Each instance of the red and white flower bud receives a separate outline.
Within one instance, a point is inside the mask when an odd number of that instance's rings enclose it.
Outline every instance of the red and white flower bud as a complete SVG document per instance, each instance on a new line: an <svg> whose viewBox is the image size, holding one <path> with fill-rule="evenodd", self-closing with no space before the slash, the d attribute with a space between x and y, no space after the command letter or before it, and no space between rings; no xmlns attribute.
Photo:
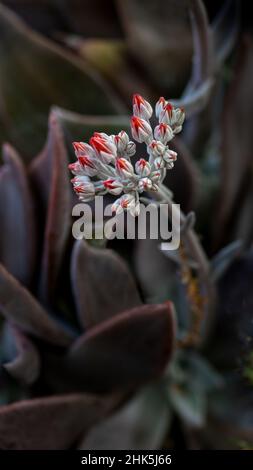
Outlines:
<svg viewBox="0 0 253 470"><path fill-rule="evenodd" d="M135 195L129 193L124 195L120 198L116 200L112 206L112 212L115 212L116 214L117 215L121 213L125 210L130 212L130 214L134 217L138 216L140 212L140 206L139 199L137 199Z"/></svg>
<svg viewBox="0 0 253 470"><path fill-rule="evenodd" d="M159 122L162 123L168 124L172 128L173 134L177 134L178 133L182 130L182 126L185 118L185 114L183 109L181 108L174 108L173 104L167 103L163 110L161 112L159 116Z"/></svg>
<svg viewBox="0 0 253 470"><path fill-rule="evenodd" d="M154 135L155 139L160 141L164 144L166 144L174 137L173 132L170 126L169 125L164 123L160 123L159 125L155 127L154 131Z"/></svg>
<svg viewBox="0 0 253 470"><path fill-rule="evenodd" d="M145 119L143 120L148 120L152 116L153 110L151 106L148 101L145 100L142 96L138 94L134 94L133 97L133 115Z"/></svg>
<svg viewBox="0 0 253 470"><path fill-rule="evenodd" d="M174 134L181 132L183 123L185 119L185 114L184 109L180 108L176 108L174 111L174 117L173 130Z"/></svg>
<svg viewBox="0 0 253 470"><path fill-rule="evenodd" d="M82 142L73 142L73 146L75 150L75 153L78 159L79 156L87 155L91 157L95 157L95 155L96 155L94 150L89 144Z"/></svg>
<svg viewBox="0 0 253 470"><path fill-rule="evenodd" d="M123 210L128 210L134 205L136 200L135 195L134 195L130 193L129 194L125 194L115 201L112 205L112 212L114 212L117 214L119 214L123 212Z"/></svg>
<svg viewBox="0 0 253 470"><path fill-rule="evenodd" d="M114 136L114 141L117 148L118 154L120 156L124 156L127 146L129 142L129 137L125 131L122 131L118 133L120 134Z"/></svg>
<svg viewBox="0 0 253 470"><path fill-rule="evenodd" d="M127 147L125 152L125 156L129 158L133 156L134 154L135 156L136 150L136 145L133 141L129 141L129 144L128 142Z"/></svg>
<svg viewBox="0 0 253 470"><path fill-rule="evenodd" d="M98 171L97 169L96 162L95 158L93 158L87 155L83 155L85 156L79 156L78 159L79 164L81 168L85 174L91 177L97 175Z"/></svg>
<svg viewBox="0 0 253 470"><path fill-rule="evenodd" d="M153 134L152 133L152 129L149 123L143 119L139 117L135 116L133 116L131 120L131 129L133 138L138 142L143 143L141 142L149 143L152 138Z"/></svg>
<svg viewBox="0 0 253 470"><path fill-rule="evenodd" d="M96 152L100 159L103 163L108 164L114 161L116 157L117 153L117 149L115 144L110 137L103 133L94 133L93 137L90 139L90 143L93 148Z"/></svg>
<svg viewBox="0 0 253 470"><path fill-rule="evenodd" d="M151 189L153 185L152 180L146 177L141 179L140 179L138 184L138 188L139 192L141 192L146 191Z"/></svg>
<svg viewBox="0 0 253 470"><path fill-rule="evenodd" d="M166 151L163 156L164 161L167 163L175 162L177 159L177 153L174 151L168 148L167 147Z"/></svg>
<svg viewBox="0 0 253 470"><path fill-rule="evenodd" d="M164 174L164 170L165 171L163 167L162 166L159 170L159 167L156 171L152 172L151 180L153 184L154 185L158 184L163 178Z"/></svg>
<svg viewBox="0 0 253 470"><path fill-rule="evenodd" d="M123 157L129 158L134 155L136 151L136 147L135 143L129 140L129 136L128 135L125 131L121 131L118 135L114 136L113 137L115 144L117 148L117 152L118 156Z"/></svg>
<svg viewBox="0 0 253 470"><path fill-rule="evenodd" d="M115 179L111 178L104 181L103 180L103 184L104 188L111 194L116 195L122 194L121 193L123 189L123 184L119 181Z"/></svg>
<svg viewBox="0 0 253 470"><path fill-rule="evenodd" d="M77 176L71 181L73 184L73 188L75 192L81 200L86 202L92 200L95 196L95 189L94 184L90 181L84 176Z"/></svg>
<svg viewBox="0 0 253 470"><path fill-rule="evenodd" d="M155 109L155 113L158 120L160 115L160 114L163 110L165 107L167 103L167 101L163 98L165 97L160 97L156 104Z"/></svg>
<svg viewBox="0 0 253 470"><path fill-rule="evenodd" d="M149 175L151 171L151 167L148 161L142 158L136 162L135 167L136 173L142 177L145 177Z"/></svg>
<svg viewBox="0 0 253 470"><path fill-rule="evenodd" d="M80 163L77 161L68 165L69 170L71 171L73 175L85 175L85 173L81 167Z"/></svg>
<svg viewBox="0 0 253 470"><path fill-rule="evenodd" d="M116 173L123 179L127 179L131 178L134 174L134 169L132 165L127 159L123 158L117 158L115 163Z"/></svg>
<svg viewBox="0 0 253 470"><path fill-rule="evenodd" d="M172 125L173 115L173 109L174 109L172 104L168 102L161 111L159 115L159 123L163 123L168 124L171 126Z"/></svg>
<svg viewBox="0 0 253 470"><path fill-rule="evenodd" d="M166 150L166 146L161 142L157 140L153 140L149 145L149 152L153 157L154 159L159 157L163 156L163 155Z"/></svg>
<svg viewBox="0 0 253 470"><path fill-rule="evenodd" d="M164 157L159 157L155 159L153 163L155 169L158 170L162 168L165 168L166 163L165 162L163 158Z"/></svg>

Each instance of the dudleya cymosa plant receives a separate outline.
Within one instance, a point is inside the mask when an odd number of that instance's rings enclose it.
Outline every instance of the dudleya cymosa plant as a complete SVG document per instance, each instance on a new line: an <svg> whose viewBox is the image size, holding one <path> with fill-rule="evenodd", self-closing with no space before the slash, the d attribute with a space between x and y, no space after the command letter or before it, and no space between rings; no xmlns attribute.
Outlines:
<svg viewBox="0 0 253 470"><path fill-rule="evenodd" d="M73 143L77 161L68 166L75 176L72 180L74 191L82 202L92 201L95 197L110 194L118 197L111 206L112 213L118 215L127 210L134 217L140 215L140 202L148 203L155 202L163 209L161 202L166 202L166 210L160 211L161 217L172 218L173 193L163 184L167 171L172 170L178 154L170 148L170 143L176 134L180 133L185 119L185 113L183 109L175 106L164 98L160 97L155 106L155 114L158 121L153 129L150 120L153 114L152 105L138 94L133 94L133 115L131 119L131 130L133 139L137 142L146 146L146 158L142 157L133 165L130 158L136 154L136 145L123 130L116 135L109 135L105 133L95 132L88 143L78 142ZM209 275L209 264L196 235L192 229L194 224L194 214L190 213L187 217L181 212L179 217L181 226L181 245L175 256L179 256L182 269L182 278L187 279L189 306L197 319L194 329L198 330L202 324L203 316L201 312L207 310L212 304L214 296L214 288ZM192 275L192 259L197 267L197 274ZM151 198L143 197L146 192ZM195 332L193 336L199 337Z"/></svg>
<svg viewBox="0 0 253 470"><path fill-rule="evenodd" d="M82 142L74 142L73 144L78 161L68 166L75 176L72 180L74 190L81 201L86 202L92 200L96 195L101 196L108 193L119 197L112 206L112 211L118 214L125 210L130 211L131 215L138 216L140 212L140 195L146 191L151 192L162 192L161 185L166 175L166 171L172 169L177 158L177 153L169 148L169 142L181 131L185 116L184 109L176 108L162 97L156 104L155 111L158 122L153 131L150 122L153 112L151 104L138 94L134 94L133 99L133 115L131 119L131 125L132 137L136 142L145 144L148 158L142 158L136 161L135 166L131 163L131 157L135 155L136 151L135 143L130 140L126 132L122 130L118 135L108 135L104 133L96 132L91 138L89 144ZM93 176L96 180L90 180Z"/></svg>
<svg viewBox="0 0 253 470"><path fill-rule="evenodd" d="M71 189L68 179L67 156L62 133L54 112L49 119L49 136L46 146L27 171L18 155L11 146L5 144L3 154L4 164L0 169L0 209L3 233L0 239L0 310L2 322L0 360L0 449L66 449L77 445L78 440L98 421L118 408L133 394L162 375L174 351L175 321L172 302L166 302L159 305L144 305L132 274L123 259L112 250L93 247L83 240L75 241L71 238ZM43 216L43 225L38 228L34 200ZM13 214L18 207L19 231L13 231ZM6 253L5 248L14 235L13 251Z"/></svg>

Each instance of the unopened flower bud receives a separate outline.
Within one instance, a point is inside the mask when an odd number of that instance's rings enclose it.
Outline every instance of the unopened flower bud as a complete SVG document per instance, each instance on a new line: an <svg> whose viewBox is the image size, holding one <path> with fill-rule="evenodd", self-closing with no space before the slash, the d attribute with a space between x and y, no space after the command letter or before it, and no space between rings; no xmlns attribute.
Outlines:
<svg viewBox="0 0 253 470"><path fill-rule="evenodd" d="M148 143L152 138L152 129L149 123L143 119L136 116L133 116L131 120L131 127L132 135L135 140L140 143L144 142Z"/></svg>
<svg viewBox="0 0 253 470"><path fill-rule="evenodd" d="M143 120L148 120L152 116L153 110L151 106L142 96L138 94L134 94L133 97L133 115L145 119Z"/></svg>
<svg viewBox="0 0 253 470"><path fill-rule="evenodd" d="M156 171L152 172L152 173L151 177L150 177L153 184L156 184L160 182L158 181L161 181L164 175L164 167L159 168L161 169L158 168Z"/></svg>
<svg viewBox="0 0 253 470"><path fill-rule="evenodd" d="M73 186L73 188L75 192L82 201L86 202L92 200L95 196L95 189L94 184L90 181L84 176L77 176L72 180Z"/></svg>
<svg viewBox="0 0 253 470"><path fill-rule="evenodd" d="M174 151L168 148L167 147L166 151L163 156L164 161L167 163L175 162L177 159L177 153Z"/></svg>
<svg viewBox="0 0 253 470"><path fill-rule="evenodd" d="M155 159L153 163L155 169L158 170L165 167L166 164L163 158L161 157L159 157Z"/></svg>
<svg viewBox="0 0 253 470"><path fill-rule="evenodd" d="M138 188L140 192L146 191L152 188L152 183L151 179L150 179L146 177L147 178L144 178L140 179L138 184Z"/></svg>
<svg viewBox="0 0 253 470"><path fill-rule="evenodd" d="M123 189L123 186L121 182L115 179L111 178L104 181L103 180L103 184L104 188L111 194L116 195L122 194L121 193Z"/></svg>
<svg viewBox="0 0 253 470"><path fill-rule="evenodd" d="M173 137L173 132L171 128L168 124L162 123L159 124L159 125L155 127L154 132L155 139L162 142L163 144L167 144Z"/></svg>
<svg viewBox="0 0 253 470"><path fill-rule="evenodd" d="M167 103L161 111L159 115L159 122L167 124L172 125L173 113L173 106L171 103Z"/></svg>
<svg viewBox="0 0 253 470"><path fill-rule="evenodd" d="M163 156L163 155L166 150L166 146L161 142L157 140L153 140L149 145L149 151L153 157L153 158L157 158L158 157Z"/></svg>
<svg viewBox="0 0 253 470"><path fill-rule="evenodd" d="M71 171L73 175L79 175L83 174L84 175L85 173L82 169L80 163L77 161L68 165L69 170Z"/></svg>
<svg viewBox="0 0 253 470"><path fill-rule="evenodd" d="M163 98L165 97L160 97L157 103L156 104L155 109L155 113L158 120L160 115L160 114L162 110L163 110L167 103L167 101Z"/></svg>
<svg viewBox="0 0 253 470"><path fill-rule="evenodd" d="M88 144L83 142L73 142L73 146L75 150L75 153L78 159L79 156L87 155L91 157L95 157L95 152L93 148Z"/></svg>
<svg viewBox="0 0 253 470"><path fill-rule="evenodd" d="M175 116L173 126L173 130L174 134L181 132L183 123L185 119L185 113L183 109L181 108L177 108L174 110Z"/></svg>
<svg viewBox="0 0 253 470"><path fill-rule="evenodd" d="M129 158L133 156L136 152L136 145L133 141L129 141L129 143L127 145L125 153L125 156Z"/></svg>
<svg viewBox="0 0 253 470"><path fill-rule="evenodd" d="M123 156L126 150L127 146L129 142L129 138L126 132L124 131L122 131L118 133L120 134L114 136L114 141L117 148L118 154L118 155Z"/></svg>
<svg viewBox="0 0 253 470"><path fill-rule="evenodd" d="M108 164L115 160L117 153L117 149L115 144L110 138L110 137L103 133L95 133L91 139L90 138L90 143L103 163Z"/></svg>
<svg viewBox="0 0 253 470"><path fill-rule="evenodd" d="M136 162L135 167L136 173L142 177L145 177L149 175L151 171L151 167L148 161L142 158Z"/></svg>
<svg viewBox="0 0 253 470"><path fill-rule="evenodd" d="M134 195L130 193L129 194L125 194L115 201L113 205L112 206L112 212L116 212L114 213L119 214L124 210L129 210L134 208L135 206L136 200L135 195Z"/></svg>
<svg viewBox="0 0 253 470"><path fill-rule="evenodd" d="M117 174L123 179L127 179L132 177L134 173L134 169L132 165L127 159L123 158L118 158L116 161L115 166Z"/></svg>
<svg viewBox="0 0 253 470"><path fill-rule="evenodd" d="M94 158L87 156L89 155L85 155L83 156L79 156L78 159L79 164L81 168L85 173L87 175L92 177L93 176L97 175L97 169L96 165L95 160Z"/></svg>

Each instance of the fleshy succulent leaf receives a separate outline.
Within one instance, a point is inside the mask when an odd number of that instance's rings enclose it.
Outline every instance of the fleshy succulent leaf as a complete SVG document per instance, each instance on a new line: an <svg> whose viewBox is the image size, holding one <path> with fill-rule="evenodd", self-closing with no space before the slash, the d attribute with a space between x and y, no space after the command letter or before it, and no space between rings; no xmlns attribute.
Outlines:
<svg viewBox="0 0 253 470"><path fill-rule="evenodd" d="M232 263L219 280L219 305L212 342L210 342L208 350L209 356L213 363L222 370L233 371L240 367L242 363L251 349L253 336L252 314L253 304L252 286L253 278L253 255L251 251L238 258Z"/></svg>
<svg viewBox="0 0 253 470"><path fill-rule="evenodd" d="M40 357L38 352L35 346L29 338L27 337L19 330L17 328L11 327L12 333L15 339L17 351L17 356L12 360L10 362L4 363L4 367L10 375L16 379L29 385L36 381L39 375L40 371Z"/></svg>
<svg viewBox="0 0 253 470"><path fill-rule="evenodd" d="M65 395L22 401L6 406L0 407L0 448L10 450L57 450L69 449L80 437L84 433L102 417L107 411L107 407L106 402L90 396L80 395Z"/></svg>
<svg viewBox="0 0 253 470"><path fill-rule="evenodd" d="M13 148L6 143L3 148L3 156L4 164L0 169L0 218L1 222L0 241L0 260L14 276L26 285L31 282L34 271L35 253L36 243L33 204L32 197L26 173L20 158Z"/></svg>
<svg viewBox="0 0 253 470"><path fill-rule="evenodd" d="M113 448L116 450L139 450L137 449L148 450L157 449L162 447L171 422L171 411L168 405L166 396L160 385L145 387L118 411L108 418L94 427L89 433L87 437L79 444L80 449L85 450L91 449L96 450L105 450Z"/></svg>
<svg viewBox="0 0 253 470"><path fill-rule="evenodd" d="M79 315L80 320L84 328L90 328L124 311L139 306L141 302L134 280L128 268L122 259L114 252L108 249L101 249L90 246L84 240L75 242L72 257L72 283L76 305Z"/></svg>
<svg viewBox="0 0 253 470"><path fill-rule="evenodd" d="M219 209L215 223L215 227L219 226L219 231L216 230L216 242L220 243L225 230L227 229L232 217L241 191L245 191L245 185L247 188L248 175L252 168L252 134L250 128L247 123L252 121L253 98L252 82L251 78L253 71L253 44L252 40L249 36L244 38L239 54L235 72L228 90L224 110L223 121L223 126L221 134L222 138L222 161L220 187L220 195L217 204ZM240 164L238 164L238 155L240 155Z"/></svg>
<svg viewBox="0 0 253 470"><path fill-rule="evenodd" d="M213 70L213 51L210 31L209 28L207 14L202 0L189 0L189 9L191 21L194 53L192 71L192 76L181 98L172 102L177 106L184 107L188 117L202 110L205 106L209 98L213 82L212 74Z"/></svg>
<svg viewBox="0 0 253 470"><path fill-rule="evenodd" d="M52 318L48 314L27 289L20 284L1 264L0 266L0 312L4 317L18 326L23 330L56 345L65 346L71 343L72 335L69 333L59 324Z"/></svg>
<svg viewBox="0 0 253 470"><path fill-rule="evenodd" d="M238 0L226 0L221 8L221 9L211 26L212 28L212 32L215 55L216 66L220 66L228 58L234 47L239 34L239 18L240 16L239 11L240 9Z"/></svg>
<svg viewBox="0 0 253 470"><path fill-rule="evenodd" d="M33 160L30 170L31 177L39 197L46 212L46 222L42 260L40 286L40 294L43 300L47 302L53 295L59 275L59 271L62 263L66 246L69 236L71 224L71 203L72 201L68 170L68 158L63 136L56 115L52 112L49 119L49 126L47 143L43 151L37 158Z"/></svg>
<svg viewBox="0 0 253 470"><path fill-rule="evenodd" d="M86 386L99 392L115 390L132 389L159 376L168 362L173 351L175 328L172 304L168 302L160 305L147 305L127 311L116 317L112 318L92 329L74 343L68 354L68 364L71 369L82 374L82 380L86 381ZM99 369L100 373L96 374Z"/></svg>

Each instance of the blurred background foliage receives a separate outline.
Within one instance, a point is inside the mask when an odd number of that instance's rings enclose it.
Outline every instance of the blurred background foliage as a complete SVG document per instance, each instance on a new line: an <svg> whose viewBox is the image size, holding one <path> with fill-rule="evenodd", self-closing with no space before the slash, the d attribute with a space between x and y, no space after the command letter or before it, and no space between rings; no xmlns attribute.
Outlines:
<svg viewBox="0 0 253 470"><path fill-rule="evenodd" d="M8 145L4 147L0 180L0 261L7 270L27 288L50 313L54 310L63 322L71 320L73 329L79 323L73 315L73 277L69 273L70 258L76 264L76 278L89 280L84 266L73 260L71 233L71 207L75 200L70 191L67 162L74 159L71 142L88 139L97 130L115 134L122 129L128 130L132 94L137 92L153 103L162 95L185 107L186 122L183 134L174 143L179 156L175 169L167 177L165 182L185 213L194 211L196 215L196 231L210 261L210 280L216 292L208 302L213 305L205 334L201 330L196 342L177 347L172 362L162 377L130 396L97 426L92 422L92 430L77 444L83 448L103 448L150 449L163 447L176 448L253 448L253 344L253 257L252 253L253 223L252 219L253 197L253 45L250 3L237 0L212 1L190 0L109 0L7 0L0 3L0 142L13 145L20 156ZM134 242L120 241L108 244L128 262L143 300L150 304L173 300L181 333L191 329L191 307L187 293L189 279L184 282L178 255L166 257L154 239ZM65 391L65 365L58 385L52 384L52 374L57 375L58 363L50 348L48 353L38 344L44 365L51 361L53 369L43 376L45 390L37 378L19 389L5 371L0 374L0 395L3 405L23 398ZM11 357L10 332L3 326L2 362ZM75 434L56 444L67 447L75 441L81 430L78 426ZM93 289L95 294L104 267L98 263ZM28 411L34 419L42 419L33 409ZM0 291L0 309L3 304L4 287ZM101 374L95 360L93 374ZM113 283L118 276L117 271L108 279ZM60 413L65 402L57 404ZM32 313L38 308L29 304ZM121 380L115 372L115 383ZM0 280L5 285L4 275Z"/></svg>

